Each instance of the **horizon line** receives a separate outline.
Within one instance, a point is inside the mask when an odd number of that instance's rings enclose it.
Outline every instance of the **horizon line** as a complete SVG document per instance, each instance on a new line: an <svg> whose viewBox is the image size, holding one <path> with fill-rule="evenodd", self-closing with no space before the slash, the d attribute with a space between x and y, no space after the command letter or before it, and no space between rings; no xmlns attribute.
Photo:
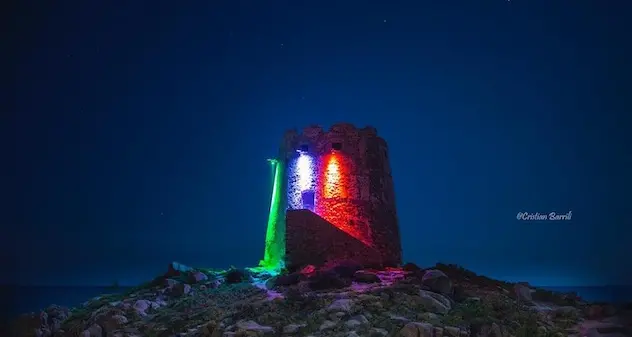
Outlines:
<svg viewBox="0 0 632 337"><path fill-rule="evenodd" d="M140 286L145 283L135 284L120 284L116 285L110 284L83 284L79 285L67 284L29 284L7 283L0 283L0 287L47 287L51 288L56 287L60 287L93 288L110 288L114 289L119 288L127 288ZM533 287L539 288L556 287L593 287L591 288L600 287L632 287L632 284L604 284L566 285L547 285L533 284L529 283ZM518 283L516 282L508 282L511 283Z"/></svg>

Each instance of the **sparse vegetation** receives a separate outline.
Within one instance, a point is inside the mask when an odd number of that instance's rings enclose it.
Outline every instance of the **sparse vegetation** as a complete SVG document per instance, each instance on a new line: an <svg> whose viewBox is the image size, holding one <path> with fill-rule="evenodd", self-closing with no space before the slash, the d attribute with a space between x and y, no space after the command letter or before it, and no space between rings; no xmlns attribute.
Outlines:
<svg viewBox="0 0 632 337"><path fill-rule="evenodd" d="M414 331L410 324L425 323L436 328L443 328L470 336L494 332L511 337L565 337L580 322L584 311L577 304L576 296L555 293L537 288L533 297L557 309L546 312L540 311L530 303L516 300L511 284L480 276L457 265L438 264L436 270L428 275L447 278L453 283L452 295L442 295L439 290L432 288L446 282L426 283L423 270L415 266L407 265L408 271L363 271L375 275L381 281L369 284L354 281L354 273L344 266L327 270L317 270L305 275L282 273L279 278L262 270L233 268L225 271L195 270L164 275L121 294L102 295L65 314L59 314L59 308L47 309L48 319L59 317L61 324L56 327L55 337L75 337L85 332L130 337L136 336L169 337L179 334L189 337L217 337L224 331L233 331L235 336L275 336L288 329L304 335L311 334L318 337L345 336L352 330L360 336L397 336L408 327ZM41 320L29 317L34 329L41 329ZM200 278L189 277L195 272L202 272L207 276Z"/></svg>

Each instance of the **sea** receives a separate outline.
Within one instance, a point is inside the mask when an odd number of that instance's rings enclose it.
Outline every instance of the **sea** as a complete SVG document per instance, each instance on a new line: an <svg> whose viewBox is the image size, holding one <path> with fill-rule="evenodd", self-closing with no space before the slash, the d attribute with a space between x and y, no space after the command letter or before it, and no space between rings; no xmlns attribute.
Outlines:
<svg viewBox="0 0 632 337"><path fill-rule="evenodd" d="M125 292L132 287L94 287L88 286L84 287L22 286L0 286L0 303L2 307L2 325L21 314L31 312L37 312L51 304L72 307L77 306L99 295ZM608 302L613 303L632 302L632 285L631 286L561 287L539 286L543 288L558 292L575 292L587 302Z"/></svg>

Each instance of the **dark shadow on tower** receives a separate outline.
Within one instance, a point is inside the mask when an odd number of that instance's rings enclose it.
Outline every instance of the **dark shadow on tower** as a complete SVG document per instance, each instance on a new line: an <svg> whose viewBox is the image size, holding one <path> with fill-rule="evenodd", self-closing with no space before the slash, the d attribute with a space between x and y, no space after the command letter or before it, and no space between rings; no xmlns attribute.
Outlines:
<svg viewBox="0 0 632 337"><path fill-rule="evenodd" d="M307 265L322 265L332 262L343 260L352 260L368 266L381 266L383 262L380 252L370 247L336 227L316 214L308 210L288 210L286 214L286 266L290 269Z"/></svg>

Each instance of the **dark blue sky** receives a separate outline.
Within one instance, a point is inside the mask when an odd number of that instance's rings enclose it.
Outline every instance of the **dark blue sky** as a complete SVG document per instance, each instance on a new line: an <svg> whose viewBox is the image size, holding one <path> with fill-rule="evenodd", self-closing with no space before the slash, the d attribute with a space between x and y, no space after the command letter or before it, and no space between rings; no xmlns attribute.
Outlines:
<svg viewBox="0 0 632 337"><path fill-rule="evenodd" d="M215 267L255 265L262 256L270 187L268 157L275 155L284 130L316 123L327 127L339 121L375 126L390 146L405 259L425 266L438 261L458 263L494 277L551 285L632 283L632 262L624 253L631 243L629 209L631 151L626 146L630 106L630 49L624 26L629 7L626 1L546 1L542 0L424 1L241 1L191 1L187 6L171 2L21 1L12 19L14 76L7 124L8 161L4 161L5 197L0 250L10 263L0 281L36 284L99 284L140 282L163 272L170 261ZM516 221L517 212L564 212L573 211L572 221Z"/></svg>

